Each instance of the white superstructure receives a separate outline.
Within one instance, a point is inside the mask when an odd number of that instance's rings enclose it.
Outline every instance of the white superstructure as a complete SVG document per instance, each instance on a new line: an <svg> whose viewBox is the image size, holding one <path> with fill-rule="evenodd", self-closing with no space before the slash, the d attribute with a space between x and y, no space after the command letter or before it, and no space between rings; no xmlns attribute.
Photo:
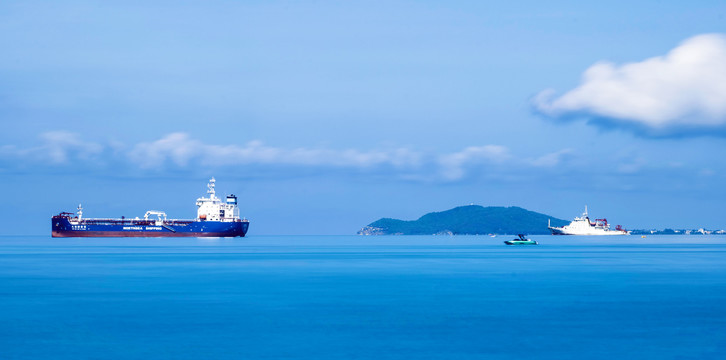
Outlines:
<svg viewBox="0 0 726 360"><path fill-rule="evenodd" d="M197 220L202 221L212 221L233 222L239 220L239 210L237 206L237 197L234 195L228 195L224 202L216 196L215 187L215 178L210 178L208 185L208 191L209 197L202 197L197 199L196 204L198 207Z"/></svg>
<svg viewBox="0 0 726 360"><path fill-rule="evenodd" d="M597 219L593 222L590 221L587 210L587 205L584 212L581 217L577 217L568 225L561 227L553 227L548 224L548 228L552 233L554 235L628 235L631 233L618 225L614 231L610 226L605 218L601 219Z"/></svg>

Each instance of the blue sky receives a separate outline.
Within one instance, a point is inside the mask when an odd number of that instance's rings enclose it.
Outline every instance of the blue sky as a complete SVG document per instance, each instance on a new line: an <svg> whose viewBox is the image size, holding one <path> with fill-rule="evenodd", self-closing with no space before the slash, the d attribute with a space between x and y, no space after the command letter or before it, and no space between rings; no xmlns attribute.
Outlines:
<svg viewBox="0 0 726 360"><path fill-rule="evenodd" d="M589 205L592 214L632 228L671 227L726 228L722 213L726 175L726 54L726 4L715 0L690 3L674 1L609 2L594 5L578 2L380 1L323 2L272 1L64 2L9 1L0 3L0 185L5 203L0 212L3 231L9 234L46 234L51 215L83 203L88 217L139 216L149 209L165 210L171 217L188 218L195 214L194 199L204 193L207 177L216 176L219 191L241 195L241 213L252 220L250 234L349 234L380 217L410 218L464 204L519 206L569 220Z"/></svg>

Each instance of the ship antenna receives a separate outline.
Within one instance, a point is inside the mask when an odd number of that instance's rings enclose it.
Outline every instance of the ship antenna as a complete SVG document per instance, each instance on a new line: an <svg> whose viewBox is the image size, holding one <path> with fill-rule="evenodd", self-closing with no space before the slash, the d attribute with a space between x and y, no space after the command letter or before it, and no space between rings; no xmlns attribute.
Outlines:
<svg viewBox="0 0 726 360"><path fill-rule="evenodd" d="M588 217L588 212L587 205L585 205L585 212L583 214L584 217Z"/></svg>
<svg viewBox="0 0 726 360"><path fill-rule="evenodd" d="M207 193L210 194L210 198L213 199L217 196L214 195L216 194L215 189L215 183L216 181L213 176L209 181L208 185L208 189Z"/></svg>

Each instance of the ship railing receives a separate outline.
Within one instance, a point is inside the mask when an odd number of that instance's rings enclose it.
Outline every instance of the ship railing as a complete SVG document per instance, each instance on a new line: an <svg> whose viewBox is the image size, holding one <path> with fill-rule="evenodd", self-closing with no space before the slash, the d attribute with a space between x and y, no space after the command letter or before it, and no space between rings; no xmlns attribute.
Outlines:
<svg viewBox="0 0 726 360"><path fill-rule="evenodd" d="M194 222L194 220L187 220L171 219L173 220L169 220L165 221L165 224L172 225L186 225L190 224Z"/></svg>
<svg viewBox="0 0 726 360"><path fill-rule="evenodd" d="M230 218L223 218L223 221L232 222L248 222L250 221L245 218L234 217Z"/></svg>
<svg viewBox="0 0 726 360"><path fill-rule="evenodd" d="M91 219L84 219L79 222L90 225L122 225L145 226L157 226L157 220L129 219L114 219L95 218ZM170 219L163 221L163 224L168 225L188 225L194 223L196 220L180 219ZM70 220L77 220L77 217L73 217L64 215L54 215L53 218L66 218ZM225 218L229 221L237 222L244 221L237 218Z"/></svg>
<svg viewBox="0 0 726 360"><path fill-rule="evenodd" d="M54 215L53 218L65 218L69 219L76 218L76 214L68 212L62 212L57 215Z"/></svg>
<svg viewBox="0 0 726 360"><path fill-rule="evenodd" d="M85 224L98 224L121 225L155 225L157 220L129 219L113 219L95 218L93 219L84 219L81 221ZM194 222L193 220L188 220L174 219L164 221L165 224L182 224L186 225Z"/></svg>
<svg viewBox="0 0 726 360"><path fill-rule="evenodd" d="M117 219L108 219L97 218L93 219L84 219L82 222L85 224L96 224L119 225L153 225L155 221L151 220L145 220L125 219L121 220Z"/></svg>

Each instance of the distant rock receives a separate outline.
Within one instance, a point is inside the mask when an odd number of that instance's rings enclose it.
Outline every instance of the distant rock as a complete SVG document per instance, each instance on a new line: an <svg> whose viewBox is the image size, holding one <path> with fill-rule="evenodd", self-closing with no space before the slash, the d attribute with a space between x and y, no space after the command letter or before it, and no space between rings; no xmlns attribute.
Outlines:
<svg viewBox="0 0 726 360"><path fill-rule="evenodd" d="M484 207L476 205L468 205L454 208L446 211L429 213L416 220L409 221L387 218L380 219L362 228L357 234L362 235L432 235L495 234L550 234L547 226L549 220L553 226L564 226L570 222L518 207Z"/></svg>
<svg viewBox="0 0 726 360"><path fill-rule="evenodd" d="M375 227L369 226L365 226L356 234L361 235L385 235L388 233L382 228Z"/></svg>

